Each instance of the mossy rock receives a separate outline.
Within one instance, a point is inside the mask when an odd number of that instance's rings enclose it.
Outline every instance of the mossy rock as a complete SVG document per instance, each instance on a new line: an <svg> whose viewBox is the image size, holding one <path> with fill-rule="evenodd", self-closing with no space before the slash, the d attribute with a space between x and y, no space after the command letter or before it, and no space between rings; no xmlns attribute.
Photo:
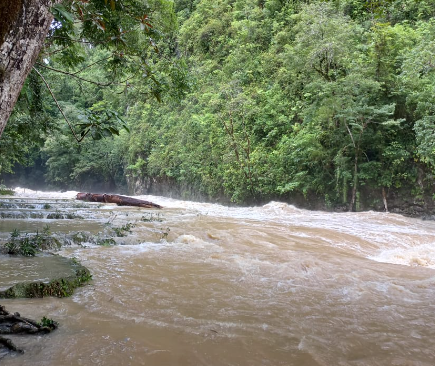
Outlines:
<svg viewBox="0 0 435 366"><path fill-rule="evenodd" d="M45 234L27 235L24 236L14 237L4 244L8 254L13 255L31 256L35 256L38 252L50 250L59 250L62 246L61 242L56 238Z"/></svg>
<svg viewBox="0 0 435 366"><path fill-rule="evenodd" d="M92 278L90 271L75 260L65 258L69 267L73 270L73 274L69 274L63 277L55 278L45 282L38 281L30 282L20 282L3 291L0 291L0 298L40 298L48 296L59 297L67 297L72 295L75 289L89 282Z"/></svg>
<svg viewBox="0 0 435 366"><path fill-rule="evenodd" d="M27 217L28 216L23 213L18 211L6 212L8 211L4 211L0 212L0 218L5 219L26 219Z"/></svg>
<svg viewBox="0 0 435 366"><path fill-rule="evenodd" d="M65 214L58 212L54 212L47 215L47 219L51 219L60 220L67 219L71 220L76 219L83 219L83 217L79 215L71 213L67 213Z"/></svg>

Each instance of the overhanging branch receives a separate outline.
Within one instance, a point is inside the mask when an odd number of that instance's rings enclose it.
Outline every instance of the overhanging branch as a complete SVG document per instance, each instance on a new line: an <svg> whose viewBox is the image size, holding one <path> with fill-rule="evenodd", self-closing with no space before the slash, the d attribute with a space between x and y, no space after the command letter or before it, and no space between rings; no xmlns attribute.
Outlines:
<svg viewBox="0 0 435 366"><path fill-rule="evenodd" d="M110 86L110 85L114 84L113 82L105 83L101 83L87 79L81 77L77 75L75 74L77 73L72 73L62 70L53 68L48 66L41 63L37 63L38 66L54 71L60 73L70 76L71 76L80 80L83 81L96 85L104 87Z"/></svg>
<svg viewBox="0 0 435 366"><path fill-rule="evenodd" d="M76 134L71 124L60 106L54 94L49 85L41 73L34 67L33 68L33 69L41 78L45 84L51 95L63 117L67 123L74 137L78 143L80 143L86 135L83 136L79 139Z"/></svg>

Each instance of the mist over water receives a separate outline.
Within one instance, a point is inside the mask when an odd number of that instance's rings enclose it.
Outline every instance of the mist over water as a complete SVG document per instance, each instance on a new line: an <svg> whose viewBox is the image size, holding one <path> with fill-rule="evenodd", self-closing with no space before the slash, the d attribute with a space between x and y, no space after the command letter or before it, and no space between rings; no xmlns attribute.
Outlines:
<svg viewBox="0 0 435 366"><path fill-rule="evenodd" d="M17 189L16 201L31 203L35 208L16 207L18 211L38 211L47 201L63 210L75 210L84 219L56 221L44 218L2 219L0 225L3 237L8 235L11 225L35 228L47 223L55 230L67 232L81 226L92 232L99 232L107 222L117 226L135 222L132 234L122 239L119 246L103 247L89 244L86 248L64 248L61 255L77 258L92 271L92 284L77 290L70 299L51 298L1 301L7 308L33 318L48 316L60 322L60 328L50 335L36 338L14 338L14 342L28 351L22 356L3 358L1 365L181 365L289 365L293 366L370 365L434 365L435 355L435 223L386 213L330 213L301 210L283 203L273 202L261 207L239 208L146 196L137 196L165 207L160 211L111 205L91 204L76 208L75 193L35 192Z"/></svg>

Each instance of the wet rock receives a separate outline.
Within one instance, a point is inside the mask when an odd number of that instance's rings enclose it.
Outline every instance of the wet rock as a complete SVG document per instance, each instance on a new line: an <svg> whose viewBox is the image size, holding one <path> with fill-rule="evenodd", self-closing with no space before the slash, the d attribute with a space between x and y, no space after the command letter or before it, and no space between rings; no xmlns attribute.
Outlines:
<svg viewBox="0 0 435 366"><path fill-rule="evenodd" d="M20 322L16 322L18 323L13 324L10 329L11 333L17 334L20 333L26 333L31 334L36 333L39 331L38 328L31 324Z"/></svg>
<svg viewBox="0 0 435 366"><path fill-rule="evenodd" d="M56 264L59 268L59 262L63 262L61 269L56 271L53 276L43 281L39 280L24 282L20 282L8 285L3 284L0 293L0 298L39 298L48 296L61 297L71 296L75 289L90 281L92 278L90 271L75 260L57 256L53 256L53 260L56 261ZM36 260L39 258L28 258L29 261Z"/></svg>
<svg viewBox="0 0 435 366"><path fill-rule="evenodd" d="M5 219L24 219L28 217L23 213L18 211L3 211L1 212L0 213L0 218Z"/></svg>
<svg viewBox="0 0 435 366"><path fill-rule="evenodd" d="M26 334L31 335L48 333L56 329L58 326L57 322L44 317L40 322L27 318L23 317L18 313L11 314L4 308L6 307L0 305L0 334ZM23 351L16 346L10 339L0 336L0 359L11 352L15 352L22 353Z"/></svg>
<svg viewBox="0 0 435 366"><path fill-rule="evenodd" d="M15 346L11 340L7 338L0 336L0 359L8 354L8 353L13 352L23 353L23 351Z"/></svg>
<svg viewBox="0 0 435 366"><path fill-rule="evenodd" d="M68 213L64 214L59 212L55 212L48 214L46 218L49 219L57 220L70 219L83 219L83 217L72 213Z"/></svg>

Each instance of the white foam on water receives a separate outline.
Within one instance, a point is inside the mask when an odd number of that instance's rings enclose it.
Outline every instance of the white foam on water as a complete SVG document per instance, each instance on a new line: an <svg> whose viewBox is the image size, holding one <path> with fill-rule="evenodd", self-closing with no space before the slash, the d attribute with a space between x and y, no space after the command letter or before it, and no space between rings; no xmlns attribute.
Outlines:
<svg viewBox="0 0 435 366"><path fill-rule="evenodd" d="M284 236L287 231L292 237L308 238L315 240L318 246L337 249L379 262L435 268L435 224L417 219L411 219L399 215L372 211L356 213L333 213L300 209L286 203L273 201L262 206L250 207L229 207L218 204L186 201L159 196L139 195L134 197L158 203L169 210L172 219L181 211L184 219L192 220L204 216L228 220L234 219L234 224L247 225L256 232L266 232L266 226L269 226L268 230L280 229ZM172 244L164 241L160 243L143 243L131 250L139 251L158 250L176 246L181 251L200 249L211 251L222 250L219 245L198 238L195 232L188 232L177 237ZM16 187L15 196L21 198L69 199L75 199L78 191L56 192L45 192ZM105 205L98 208L103 211L114 209L113 205ZM269 243L266 235L264 245Z"/></svg>
<svg viewBox="0 0 435 366"><path fill-rule="evenodd" d="M370 256L368 258L375 261L379 262L412 266L419 266L431 268L435 269L435 243L428 243L420 245L408 247L398 247L390 249L383 250L376 255Z"/></svg>
<svg viewBox="0 0 435 366"><path fill-rule="evenodd" d="M57 192L53 191L45 192L47 191L35 191L30 189L18 187L14 188L14 197L38 198L59 199L71 199L75 198L78 192L76 191Z"/></svg>
<svg viewBox="0 0 435 366"><path fill-rule="evenodd" d="M144 253L152 251L159 251L173 246L172 244L163 240L160 242L145 242L138 244L133 244L123 245L119 247L120 253L124 254L125 255L134 256L140 253Z"/></svg>
<svg viewBox="0 0 435 366"><path fill-rule="evenodd" d="M199 238L193 235L187 234L183 234L176 238L174 242L177 248L183 249L183 244L189 251L193 249L193 250L198 249L207 250L207 252L220 252L224 250L220 246L208 241ZM180 248L180 244L182 244L181 246Z"/></svg>

